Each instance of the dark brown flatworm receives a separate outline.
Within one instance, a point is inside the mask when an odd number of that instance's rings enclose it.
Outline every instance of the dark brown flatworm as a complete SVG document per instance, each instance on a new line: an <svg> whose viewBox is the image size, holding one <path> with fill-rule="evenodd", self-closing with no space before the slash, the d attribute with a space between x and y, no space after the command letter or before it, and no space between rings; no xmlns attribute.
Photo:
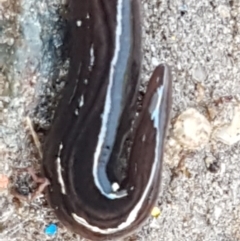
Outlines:
<svg viewBox="0 0 240 241"><path fill-rule="evenodd" d="M62 93L62 97L56 110L53 123L44 147L43 164L43 173L49 180L51 184L48 189L48 200L60 221L70 229L84 237L94 240L103 240L125 236L134 231L148 216L156 200L160 183L164 142L171 105L171 77L169 68L165 65L159 65L155 70L150 80L144 100L141 114L134 123L136 112L136 98L139 87L139 76L141 65L141 28L139 12L139 2L135 0L71 0L69 5L71 18L71 57L68 81ZM120 178L118 170L123 162L127 163L124 177Z"/></svg>

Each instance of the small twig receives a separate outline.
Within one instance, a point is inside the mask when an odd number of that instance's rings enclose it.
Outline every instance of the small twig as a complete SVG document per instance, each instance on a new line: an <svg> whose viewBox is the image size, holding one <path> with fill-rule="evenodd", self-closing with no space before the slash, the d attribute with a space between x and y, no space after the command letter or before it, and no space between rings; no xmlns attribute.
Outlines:
<svg viewBox="0 0 240 241"><path fill-rule="evenodd" d="M41 144L37 135L33 127L32 122L29 116L27 116L26 119L26 123L28 127L30 130L30 132L33 138L34 143L37 148L40 158L42 159L43 154L42 156Z"/></svg>

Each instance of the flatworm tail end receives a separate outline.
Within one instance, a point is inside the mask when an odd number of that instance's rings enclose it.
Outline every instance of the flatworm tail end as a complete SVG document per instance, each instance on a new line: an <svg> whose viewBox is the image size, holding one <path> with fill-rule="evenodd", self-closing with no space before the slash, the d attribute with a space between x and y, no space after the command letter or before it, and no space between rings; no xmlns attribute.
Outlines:
<svg viewBox="0 0 240 241"><path fill-rule="evenodd" d="M140 116L136 131L129 163L128 181L129 187L132 191L131 201L136 203L129 216L135 216L134 220L128 229L134 231L149 215L151 210L155 203L159 193L159 189L161 180L162 164L164 149L164 142L168 126L170 114L172 94L171 95L172 83L172 79L170 69L167 64L161 64L156 68L151 77L148 86L144 99L142 112Z"/></svg>

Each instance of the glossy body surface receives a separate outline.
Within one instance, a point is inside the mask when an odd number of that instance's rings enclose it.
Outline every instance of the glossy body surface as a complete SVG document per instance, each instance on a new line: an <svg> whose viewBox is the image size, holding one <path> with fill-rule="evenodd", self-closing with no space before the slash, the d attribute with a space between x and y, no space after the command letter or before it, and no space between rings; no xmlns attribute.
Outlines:
<svg viewBox="0 0 240 241"><path fill-rule="evenodd" d="M69 4L71 20L71 55L68 81L62 93L62 97L56 110L53 123L44 147L43 164L44 175L48 178L51 184L48 190L48 199L60 221L73 231L87 238L94 240L102 240L124 236L135 230L148 216L156 200L160 183L164 140L168 122L171 99L171 77L169 68L165 65L158 66L152 76L145 96L140 117L135 121L136 109L136 99L139 87L139 76L141 65L141 28L139 12L139 2L135 0L71 0ZM116 171L126 162L123 172Z"/></svg>

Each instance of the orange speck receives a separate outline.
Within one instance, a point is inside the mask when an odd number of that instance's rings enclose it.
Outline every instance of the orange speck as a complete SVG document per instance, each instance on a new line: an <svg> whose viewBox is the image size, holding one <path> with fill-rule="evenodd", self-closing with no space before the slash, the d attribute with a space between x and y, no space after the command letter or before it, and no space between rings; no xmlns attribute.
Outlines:
<svg viewBox="0 0 240 241"><path fill-rule="evenodd" d="M0 174L0 189L2 189L2 190L7 188L8 187L9 179L6 175L2 174Z"/></svg>

